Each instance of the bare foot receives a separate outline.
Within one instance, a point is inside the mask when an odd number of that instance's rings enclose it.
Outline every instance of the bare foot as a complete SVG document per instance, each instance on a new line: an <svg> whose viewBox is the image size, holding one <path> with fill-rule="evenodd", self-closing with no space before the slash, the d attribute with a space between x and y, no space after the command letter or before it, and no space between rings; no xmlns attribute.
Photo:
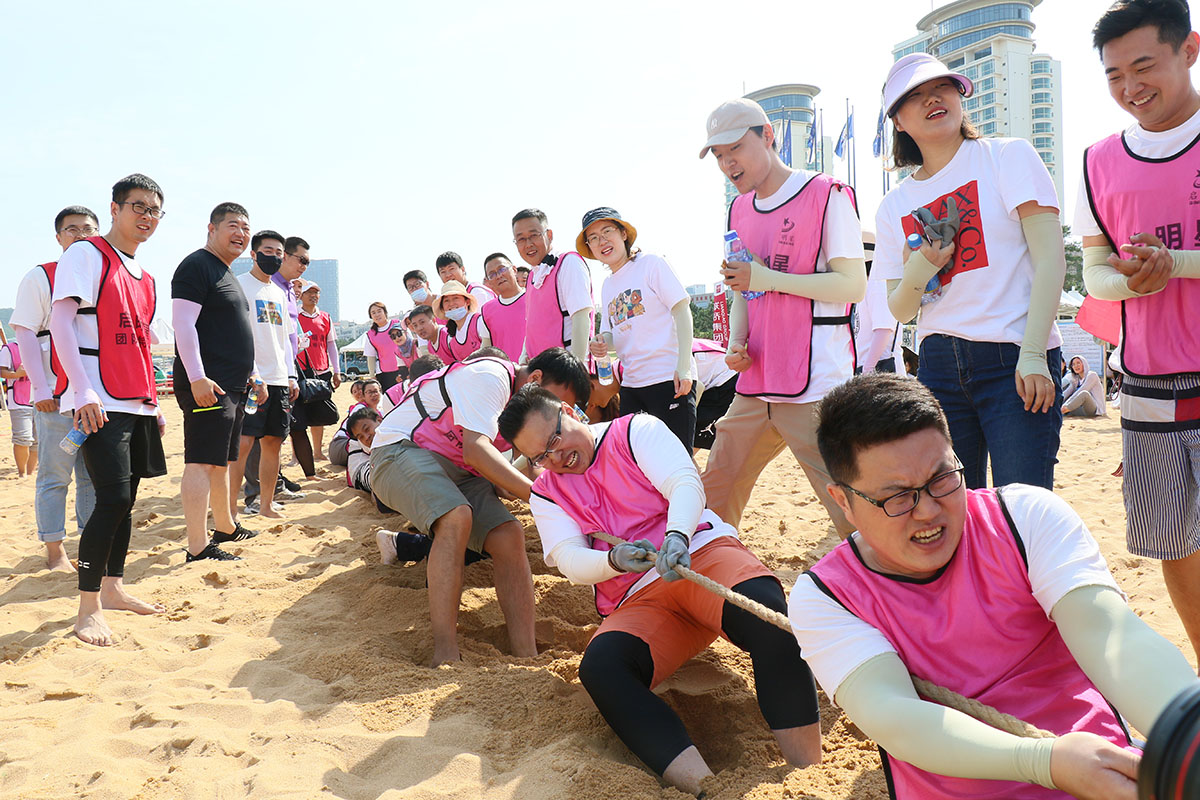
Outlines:
<svg viewBox="0 0 1200 800"><path fill-rule="evenodd" d="M260 510L259 515L266 518L279 519L284 519L283 515L270 509Z"/></svg>
<svg viewBox="0 0 1200 800"><path fill-rule="evenodd" d="M121 587L103 587L100 593L100 599L101 607L105 609L126 610L142 615L160 614L165 612L166 608L160 604L154 603L148 603L130 595Z"/></svg>
<svg viewBox="0 0 1200 800"><path fill-rule="evenodd" d="M75 567L69 559L61 542L47 542L47 566L52 571L56 571L72 573L76 572Z"/></svg>
<svg viewBox="0 0 1200 800"><path fill-rule="evenodd" d="M90 613L86 613L81 609L77 617L77 621L74 628L74 632L81 641L97 646L110 646L114 643L112 632L105 620L102 611L98 609Z"/></svg>
<svg viewBox="0 0 1200 800"><path fill-rule="evenodd" d="M461 656L456 644L452 648L448 648L444 651L435 648L431 664L430 666L434 668L438 667L444 664L448 664L461 661Z"/></svg>

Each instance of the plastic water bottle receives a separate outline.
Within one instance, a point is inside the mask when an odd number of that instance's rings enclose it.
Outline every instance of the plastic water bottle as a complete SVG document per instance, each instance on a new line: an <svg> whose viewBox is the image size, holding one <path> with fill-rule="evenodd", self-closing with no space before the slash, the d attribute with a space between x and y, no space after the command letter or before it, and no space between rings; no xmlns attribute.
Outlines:
<svg viewBox="0 0 1200 800"><path fill-rule="evenodd" d="M724 236L725 262L753 263L753 256L745 247L736 231L730 230ZM742 295L748 301L763 296L765 292L742 291Z"/></svg>
<svg viewBox="0 0 1200 800"><path fill-rule="evenodd" d="M598 380L601 385L609 385L613 383L613 370L610 356L607 355L603 357L595 359Z"/></svg>
<svg viewBox="0 0 1200 800"><path fill-rule="evenodd" d="M87 438L88 434L79 428L72 428L59 444L60 448L69 455L74 456Z"/></svg>
<svg viewBox="0 0 1200 800"><path fill-rule="evenodd" d="M929 280L924 288L921 301L921 305L925 305L933 302L941 297L942 291L941 271L940 271ZM915 251L920 249L925 241L921 234L914 232L906 237L906 243L910 249Z"/></svg>
<svg viewBox="0 0 1200 800"><path fill-rule="evenodd" d="M575 404L574 409L580 421L585 424L590 424L590 419L586 413L584 409L577 404Z"/></svg>
<svg viewBox="0 0 1200 800"><path fill-rule="evenodd" d="M262 385L261 381L254 381L245 403L244 410L244 415L252 415L256 413L258 407L257 392L257 388Z"/></svg>

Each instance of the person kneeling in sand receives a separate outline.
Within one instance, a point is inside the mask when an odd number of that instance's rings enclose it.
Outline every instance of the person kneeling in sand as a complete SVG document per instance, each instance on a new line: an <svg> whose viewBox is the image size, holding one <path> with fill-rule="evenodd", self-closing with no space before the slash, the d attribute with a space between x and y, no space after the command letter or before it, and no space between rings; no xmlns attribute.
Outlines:
<svg viewBox="0 0 1200 800"><path fill-rule="evenodd" d="M595 585L597 610L607 617L585 650L579 670L580 680L607 722L631 751L667 782L694 795L711 772L674 711L651 690L721 635L749 654L753 663L759 706L789 763L803 767L821 760L821 736L816 692L812 676L793 637L690 581L680 581L676 567L689 567L781 613L787 606L776 576L740 543L736 530L705 508L704 488L689 451L660 419L641 413L590 426L580 421L572 406L539 387L523 387L509 403L498 420L501 434L543 472L534 482L530 502L548 565L556 567L573 583ZM588 534L598 530L627 541L614 547ZM649 558L657 550L657 564Z"/></svg>
<svg viewBox="0 0 1200 800"><path fill-rule="evenodd" d="M525 383L541 383L568 403L587 402L589 387L586 369L579 360L562 348L550 349L523 367L506 360L486 357L453 364L418 378L375 430L371 450L371 485L378 502L406 517L421 532L434 536L427 569L434 666L460 659L456 635L466 549L492 557L498 601L506 619L513 654L519 657L536 656L533 586L522 528L496 495L501 491L528 501L531 482L502 454L512 447L498 435L497 420L512 395ZM383 561L394 557L381 537L379 544Z"/></svg>
<svg viewBox="0 0 1200 800"><path fill-rule="evenodd" d="M1013 483L1000 489L966 490L943 410L924 384L884 372L856 377L829 393L819 407L818 444L833 481L828 490L857 530L799 578L792 592L788 611L800 645L826 693L879 747L895 798L1094 798L1135 800L1138 759L1116 708L1145 733L1172 698L1198 679L1180 652L1141 621L1128 607L1082 519L1062 500L1044 488ZM917 696L910 673L1056 734L1058 738L1020 738Z"/></svg>

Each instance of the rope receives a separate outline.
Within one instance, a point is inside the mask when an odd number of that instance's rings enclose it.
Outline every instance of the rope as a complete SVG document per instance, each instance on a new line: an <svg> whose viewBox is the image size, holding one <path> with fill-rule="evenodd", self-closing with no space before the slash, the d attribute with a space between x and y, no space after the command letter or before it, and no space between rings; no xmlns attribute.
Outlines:
<svg viewBox="0 0 1200 800"><path fill-rule="evenodd" d="M910 675L915 689L921 696L931 701L966 714L995 728L1023 738L1057 738L1055 734L1041 729L988 705L916 676ZM726 601L790 633L794 633L792 624L788 617L728 588L717 582L686 567L678 566L674 570L684 578L716 594ZM589 535L614 546L630 543L604 532L597 531ZM656 561L657 553L651 553L650 561Z"/></svg>

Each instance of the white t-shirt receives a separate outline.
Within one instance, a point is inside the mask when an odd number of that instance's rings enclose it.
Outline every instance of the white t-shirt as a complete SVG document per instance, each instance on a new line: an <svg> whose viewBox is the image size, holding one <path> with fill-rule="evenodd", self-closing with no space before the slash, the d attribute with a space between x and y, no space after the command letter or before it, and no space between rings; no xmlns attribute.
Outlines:
<svg viewBox="0 0 1200 800"><path fill-rule="evenodd" d="M806 403L818 401L828 392L848 378L853 361L851 340L844 326L821 325L812 327L811 374L807 391L799 397L761 397L768 402ZM829 272L828 261L837 258L864 259L861 227L858 215L846 192L832 191L827 205L820 249L815 272ZM755 197L754 204L755 209L765 212L773 211L795 195L816 173L797 169L774 194L766 197ZM845 315L845 304L814 302L813 315L819 317L839 317Z"/></svg>
<svg viewBox="0 0 1200 800"><path fill-rule="evenodd" d="M59 257L52 300L77 297L80 309L94 307L97 299L103 267L103 259L99 250L90 243L82 241L73 244ZM100 378L98 358L84 355L81 359L85 372L105 411L152 416L157 413L157 407L137 400L116 400L107 393ZM98 349L97 317L92 314L76 315L74 323L78 346L82 349ZM134 259L114 249L120 257L124 267L133 278L140 279L144 272ZM60 401L60 412L65 413L75 408L74 387L68 386Z"/></svg>
<svg viewBox="0 0 1200 800"><path fill-rule="evenodd" d="M491 439L498 435L498 417L511 396L511 380L504 366L492 360L481 360L472 362L451 372L444 379L446 391L452 402L455 424ZM413 429L423 420L414 401L398 406L387 414L376 431L373 449L404 440L412 440ZM424 382L418 392L429 416L437 417L446 406L436 380Z"/></svg>
<svg viewBox="0 0 1200 800"><path fill-rule="evenodd" d="M658 418L639 413L630 423L629 439L632 452L641 471L664 497L669 497L673 488L671 480L687 466L695 473L695 466L690 464L690 454L681 445L678 438ZM557 562L550 555L561 543L570 542L580 547L591 548L580 526L558 505L534 493L530 499L530 507L542 542L544 558L548 566L555 567ZM709 530L697 531L692 535L689 552L694 553L713 540L725 536L738 537L737 530L705 507L700 516L700 525L707 523L712 526ZM659 578L657 570L651 568L635 583L626 596L627 598ZM598 443L611 423L600 423L590 426Z"/></svg>
<svg viewBox="0 0 1200 800"><path fill-rule="evenodd" d="M45 271L39 266L27 272L18 286L15 305L9 324L13 326L20 326L36 333L49 328L52 300L50 287ZM52 389L55 376L51 368L51 346L50 337L41 335L38 339L43 365L43 373L51 384ZM22 354L23 359L29 356Z"/></svg>
<svg viewBox="0 0 1200 800"><path fill-rule="evenodd" d="M291 360L291 346L289 338L293 332L292 319L288 312L285 292L271 281L261 281L250 272L237 276L249 304L249 315L254 337L255 367L261 379L268 386L289 386L289 376L294 377L295 370Z"/></svg>
<svg viewBox="0 0 1200 800"><path fill-rule="evenodd" d="M1120 590L1111 574L1095 540L1084 523L1065 501L1043 488L1011 483L1004 490L1004 500L1027 554L1029 579L1035 599L1049 617L1056 603L1072 590L1086 586L1102 586ZM858 667L879 654L897 652L882 632L851 613L819 589L808 574L801 574L791 592L788 612L807 662L828 696L834 699L839 686ZM920 620L920 624L937 626L936 620Z"/></svg>
<svg viewBox="0 0 1200 800"><path fill-rule="evenodd" d="M680 301L687 301L689 296L667 261L656 255L641 253L604 279L601 294L601 316L600 331L612 333L616 352L623 365L622 386L637 388L673 380L678 359L678 343L671 308Z"/></svg>
<svg viewBox="0 0 1200 800"><path fill-rule="evenodd" d="M903 256L907 235L902 223L916 209L953 195L963 220L954 257L957 270L939 298L921 307L918 325L918 340L935 333L981 342L1021 343L1024 336L1034 274L1034 267L1016 208L1031 200L1044 207L1060 208L1053 181L1032 145L1024 139L988 138L964 141L950 163L931 178L919 180L909 177L886 195L876 215L877 240L872 279L900 280L903 272ZM1061 346L1061 334L1052 326L1047 349ZM934 216L942 217L945 211L938 206Z"/></svg>
<svg viewBox="0 0 1200 800"><path fill-rule="evenodd" d="M693 368L696 372L696 379L702 383L706 390L722 386L729 380L736 377L737 373L730 368L725 361L725 353L704 351L702 352L693 352L692 362Z"/></svg>
<svg viewBox="0 0 1200 800"><path fill-rule="evenodd" d="M497 295L491 290L482 284L477 284L468 290L470 294L476 298L480 307L484 304L491 300L496 299Z"/></svg>
<svg viewBox="0 0 1200 800"><path fill-rule="evenodd" d="M1159 159L1168 159L1183 151L1200 135L1200 110L1177 128L1161 132L1151 132L1134 123L1124 131L1125 143L1134 154L1142 158ZM1093 214L1087 195L1086 183L1081 172L1071 234L1081 236L1104 236L1103 232Z"/></svg>
<svg viewBox="0 0 1200 800"><path fill-rule="evenodd" d="M568 312L563 321L563 340L571 339L572 327L570 317L579 311L591 308L593 304L590 273L586 264L580 255L572 253L565 258L557 276L557 292L560 306ZM539 288L552 267L543 263L532 268L527 280ZM557 258L560 254L550 253Z"/></svg>
<svg viewBox="0 0 1200 800"><path fill-rule="evenodd" d="M880 360L894 357L898 373L904 374L902 351L902 338L899 331L899 323L891 313L887 303L886 281L879 279L870 279L867 283L864 301L856 306L856 354L858 365L865 371L873 370L874 365L865 363L872 341L879 331L885 331L889 338L890 347L879 354Z"/></svg>

